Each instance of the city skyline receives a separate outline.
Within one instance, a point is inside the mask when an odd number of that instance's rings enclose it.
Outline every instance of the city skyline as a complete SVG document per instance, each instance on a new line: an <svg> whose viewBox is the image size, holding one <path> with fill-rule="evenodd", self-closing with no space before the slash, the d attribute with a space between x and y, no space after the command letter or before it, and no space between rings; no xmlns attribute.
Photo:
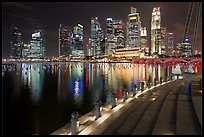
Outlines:
<svg viewBox="0 0 204 137"><path fill-rule="evenodd" d="M148 44L150 44L150 36L151 16L153 7L160 7L161 11L161 26L166 27L168 32L172 32L174 35L174 46L179 42L181 42L190 2L124 2L54 2L56 3L48 2L50 3L44 2L19 2L21 3L13 2L3 2L3 34L2 57L7 59L10 55L10 25L15 24L19 28L22 33L22 41L26 43L31 39L31 34L37 29L43 29L45 33L45 39L46 43L45 47L46 51L45 56L49 57L54 56L58 56L58 30L59 24L63 24L72 28L79 23L84 26L84 45L88 43L88 38L90 38L91 30L91 17L98 17L99 21L101 25L104 32L106 29L106 18L122 19L125 22L127 22L130 11L130 7L135 7L139 13L141 18L141 25L147 28L148 38ZM198 27L197 42L195 49L202 50L202 27L201 29L202 15L200 16L200 22ZM191 21L195 21L195 16L196 14L194 10L193 17L191 20L190 29L189 33L190 41L193 42L193 36L194 25ZM202 6L201 8L201 14L202 14Z"/></svg>

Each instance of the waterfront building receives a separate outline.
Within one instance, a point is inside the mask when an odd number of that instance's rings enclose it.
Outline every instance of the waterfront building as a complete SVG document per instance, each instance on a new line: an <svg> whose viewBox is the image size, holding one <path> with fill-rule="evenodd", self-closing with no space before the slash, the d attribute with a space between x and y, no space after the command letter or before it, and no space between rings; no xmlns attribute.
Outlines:
<svg viewBox="0 0 204 137"><path fill-rule="evenodd" d="M136 8L131 7L131 12L132 13L128 14L127 31L127 45L130 47L140 47L140 33L141 25L140 16L136 9Z"/></svg>
<svg viewBox="0 0 204 137"><path fill-rule="evenodd" d="M84 57L83 44L84 40L83 39L83 26L80 24L76 24L78 25L74 27L73 30L72 44L71 49L71 53L72 57Z"/></svg>
<svg viewBox="0 0 204 137"><path fill-rule="evenodd" d="M124 46L124 31L123 27L124 29L123 21L120 19L116 20L113 20L114 34L115 39L116 37L116 42L117 48L116 46L117 50L119 48L124 48L125 44Z"/></svg>
<svg viewBox="0 0 204 137"><path fill-rule="evenodd" d="M21 37L22 35L18 28L16 26L12 25L11 28L11 43L10 41L11 47L11 56L9 57L14 58L21 58L22 56L22 51L23 43Z"/></svg>
<svg viewBox="0 0 204 137"><path fill-rule="evenodd" d="M168 56L172 56L173 54L172 55L174 47L173 46L174 43L173 38L173 33L169 32L168 34L167 32L167 54Z"/></svg>
<svg viewBox="0 0 204 137"><path fill-rule="evenodd" d="M31 47L30 43L26 44L25 42L22 49L22 57L25 58L29 58L31 54Z"/></svg>
<svg viewBox="0 0 204 137"><path fill-rule="evenodd" d="M45 41L44 34L43 30L34 30L36 31L32 34L32 38L30 42L31 53L30 56L32 58L38 59L43 58L45 57L44 52L45 54Z"/></svg>
<svg viewBox="0 0 204 137"><path fill-rule="evenodd" d="M90 51L89 55L92 56L96 57L96 58L100 56L101 55L103 55L101 48L102 44L101 46L102 43L101 42L104 37L103 36L103 32L101 28L101 26L97 17L93 18L91 18L91 38L89 48L90 48L89 53Z"/></svg>
<svg viewBox="0 0 204 137"><path fill-rule="evenodd" d="M107 18L106 21L106 26L107 26L106 30L105 43L105 48L106 46L105 50L106 48L105 54L108 55L112 54L112 50L116 48L116 40L114 35L114 31L113 20L112 18Z"/></svg>
<svg viewBox="0 0 204 137"><path fill-rule="evenodd" d="M159 33L161 41L161 54L163 55L167 54L166 53L167 48L166 50L167 45L167 41L166 28L165 27L161 27L160 29L160 33Z"/></svg>
<svg viewBox="0 0 204 137"><path fill-rule="evenodd" d="M106 49L105 54L107 55L111 55L113 50L120 48L124 48L125 47L124 42L124 27L123 23L121 19L115 20L114 20L111 18L107 18L106 21L107 28L106 29L106 36L105 45Z"/></svg>
<svg viewBox="0 0 204 137"><path fill-rule="evenodd" d="M88 40L88 46L86 46L87 48L87 52L86 56L92 56L93 54L93 48L91 47L92 41L92 39L90 37Z"/></svg>
<svg viewBox="0 0 204 137"><path fill-rule="evenodd" d="M113 57L124 59L128 59L139 58L147 58L147 54L146 56L143 51L142 51L140 47L134 47L136 48L130 47L124 47L126 48L121 48L113 50L112 58Z"/></svg>
<svg viewBox="0 0 204 137"><path fill-rule="evenodd" d="M100 48L97 49L97 55L105 55L105 38L104 33L101 27L98 32L99 38L99 42Z"/></svg>
<svg viewBox="0 0 204 137"><path fill-rule="evenodd" d="M152 12L151 25L151 54L156 53L161 54L161 34L160 36L161 30L161 18L160 7L154 7Z"/></svg>
<svg viewBox="0 0 204 137"><path fill-rule="evenodd" d="M58 56L61 57L69 57L71 54L71 47L72 35L71 28L67 26L62 26L64 25L60 24L59 29L59 51Z"/></svg>
<svg viewBox="0 0 204 137"><path fill-rule="evenodd" d="M177 43L176 46L176 50L177 56L181 56L190 57L192 56L192 46L190 42L189 43L189 38L185 37L187 38L184 38L183 43Z"/></svg>
<svg viewBox="0 0 204 137"><path fill-rule="evenodd" d="M140 44L141 42L140 48L141 46L142 53L143 51L145 55L149 56L149 49L147 41L147 31L146 27L141 27L140 31L141 33L140 34L141 40Z"/></svg>

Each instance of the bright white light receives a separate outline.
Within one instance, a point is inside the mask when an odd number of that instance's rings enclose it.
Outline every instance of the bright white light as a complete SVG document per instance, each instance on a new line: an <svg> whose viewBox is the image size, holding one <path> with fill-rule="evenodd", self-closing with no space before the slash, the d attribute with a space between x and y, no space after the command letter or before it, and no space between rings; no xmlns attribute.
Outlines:
<svg viewBox="0 0 204 137"><path fill-rule="evenodd" d="M112 21L112 18L108 18L106 19Z"/></svg>

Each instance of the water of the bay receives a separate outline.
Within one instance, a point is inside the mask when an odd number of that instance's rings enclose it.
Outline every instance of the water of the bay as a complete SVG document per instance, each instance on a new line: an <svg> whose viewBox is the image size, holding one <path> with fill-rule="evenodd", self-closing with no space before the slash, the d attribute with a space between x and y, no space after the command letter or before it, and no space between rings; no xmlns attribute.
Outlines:
<svg viewBox="0 0 204 137"><path fill-rule="evenodd" d="M112 93L116 93L117 98L121 98L123 90L126 89L131 93L134 84L138 85L139 82L146 81L151 78L153 83L153 79L163 77L164 80L171 74L172 70L175 66L169 66L157 64L141 64L119 63L90 63L69 62L65 63L12 63L2 64L2 76L3 114L3 134L8 135L30 135L34 134L45 135L49 134L60 128L69 122L71 117L72 112L76 111L81 115L88 113L94 108L94 101L99 98L103 104L110 102ZM181 66L182 71L185 71L185 66Z"/></svg>

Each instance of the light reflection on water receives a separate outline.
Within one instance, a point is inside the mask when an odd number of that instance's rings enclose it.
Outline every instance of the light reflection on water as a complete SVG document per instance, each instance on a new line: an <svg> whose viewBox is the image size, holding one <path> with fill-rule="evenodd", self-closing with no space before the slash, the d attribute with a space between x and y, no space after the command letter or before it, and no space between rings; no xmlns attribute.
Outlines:
<svg viewBox="0 0 204 137"><path fill-rule="evenodd" d="M139 82L145 82L149 79L153 81L154 77L158 79L162 76L164 80L169 76L175 66L168 66L149 64L109 63L111 64L95 63L90 64L86 63L18 63L14 64L10 64L2 65L3 73L4 71L3 80L4 104L6 108L4 112L7 116L3 122L14 123L13 126L9 125L4 125L4 134L31 134L35 133L42 134L48 134L59 128L68 122L73 111L77 111L82 115L89 112L93 109L95 100L100 99L104 103L110 102L112 93L115 92L117 98L121 98L123 93L123 89L127 89L128 92L132 91L132 85L135 84L138 86ZM20 124L16 118L12 118L10 113L18 115L16 117L21 120ZM181 71L185 71L185 66L183 66ZM22 120L27 118L27 123ZM198 68L193 68L197 71L198 71Z"/></svg>

